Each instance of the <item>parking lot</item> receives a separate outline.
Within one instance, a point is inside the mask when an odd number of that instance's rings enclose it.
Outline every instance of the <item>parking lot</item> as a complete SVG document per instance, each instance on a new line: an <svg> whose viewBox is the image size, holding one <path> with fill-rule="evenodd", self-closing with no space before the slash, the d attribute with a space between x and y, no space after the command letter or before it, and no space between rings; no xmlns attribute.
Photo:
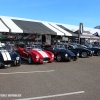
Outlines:
<svg viewBox="0 0 100 100"><path fill-rule="evenodd" d="M34 64L28 65L26 61L23 60L21 66L17 67L13 67L6 69L0 69L0 100L100 100L100 57L96 56L92 56L94 57L84 58L80 58L76 61L66 62L60 62L46 63L41 65L39 64Z"/></svg>

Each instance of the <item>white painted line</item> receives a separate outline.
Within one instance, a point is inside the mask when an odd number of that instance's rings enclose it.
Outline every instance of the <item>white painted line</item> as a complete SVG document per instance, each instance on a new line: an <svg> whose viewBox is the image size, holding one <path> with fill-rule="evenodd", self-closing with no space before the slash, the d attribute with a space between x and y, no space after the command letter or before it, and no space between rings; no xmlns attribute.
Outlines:
<svg viewBox="0 0 100 100"><path fill-rule="evenodd" d="M85 93L84 91L77 91L79 92L74 92L61 94L52 95L44 96L35 97L29 98L16 99L13 100L32 100L41 99L48 98L57 97L70 95L78 94Z"/></svg>
<svg viewBox="0 0 100 100"><path fill-rule="evenodd" d="M17 72L5 73L0 73L0 74L4 75L2 74L19 74L32 73L40 73L49 72L53 72L55 70L48 70L46 71L35 71L23 72Z"/></svg>

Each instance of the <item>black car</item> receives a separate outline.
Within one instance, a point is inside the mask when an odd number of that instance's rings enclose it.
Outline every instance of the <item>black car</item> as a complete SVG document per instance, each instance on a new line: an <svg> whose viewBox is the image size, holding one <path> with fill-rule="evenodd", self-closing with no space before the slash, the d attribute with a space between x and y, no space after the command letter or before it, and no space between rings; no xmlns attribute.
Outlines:
<svg viewBox="0 0 100 100"><path fill-rule="evenodd" d="M21 60L20 55L13 51L13 50L12 46L8 45L0 45L0 68L6 68L12 66L12 65L16 66L20 66L21 62Z"/></svg>
<svg viewBox="0 0 100 100"><path fill-rule="evenodd" d="M79 53L79 57L85 58L93 55L93 51L86 48L83 48L81 45L77 44L67 44L66 47L67 48L70 50L75 51Z"/></svg>
<svg viewBox="0 0 100 100"><path fill-rule="evenodd" d="M88 49L93 51L93 55L100 56L100 47L94 46L92 44L88 44L88 45L83 46Z"/></svg>
<svg viewBox="0 0 100 100"><path fill-rule="evenodd" d="M78 53L77 52L73 52L67 49L66 49L64 45L54 45L50 47L45 47L44 49L52 52L53 53L54 53L55 58L58 62L65 61L72 61L70 60L76 61L78 58Z"/></svg>

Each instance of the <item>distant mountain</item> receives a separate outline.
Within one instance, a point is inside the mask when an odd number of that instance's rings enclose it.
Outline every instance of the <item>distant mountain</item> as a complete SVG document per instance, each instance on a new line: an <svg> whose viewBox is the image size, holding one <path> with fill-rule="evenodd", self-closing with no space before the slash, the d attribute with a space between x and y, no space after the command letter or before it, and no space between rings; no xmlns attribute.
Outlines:
<svg viewBox="0 0 100 100"><path fill-rule="evenodd" d="M100 29L100 26L97 26L93 28Z"/></svg>

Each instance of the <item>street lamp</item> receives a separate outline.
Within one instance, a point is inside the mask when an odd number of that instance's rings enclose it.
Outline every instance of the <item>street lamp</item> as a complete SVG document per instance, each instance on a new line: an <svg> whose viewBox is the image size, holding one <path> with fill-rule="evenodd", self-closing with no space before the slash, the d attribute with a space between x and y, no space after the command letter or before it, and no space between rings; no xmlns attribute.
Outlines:
<svg viewBox="0 0 100 100"><path fill-rule="evenodd" d="M79 26L78 35L79 43L80 45L80 34L84 33L83 32L83 23L80 23Z"/></svg>

